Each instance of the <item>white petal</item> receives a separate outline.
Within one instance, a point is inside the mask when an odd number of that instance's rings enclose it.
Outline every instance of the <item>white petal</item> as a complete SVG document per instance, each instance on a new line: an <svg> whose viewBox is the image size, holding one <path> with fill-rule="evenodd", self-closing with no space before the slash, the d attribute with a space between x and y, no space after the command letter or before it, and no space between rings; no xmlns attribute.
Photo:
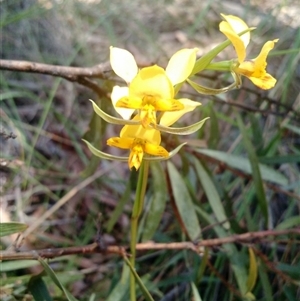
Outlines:
<svg viewBox="0 0 300 301"><path fill-rule="evenodd" d="M112 103L116 111L120 114L123 119L128 120L129 120L132 114L135 110L135 109L120 108L115 106L118 100L123 97L126 96L128 96L128 91L129 91L128 87L126 87L114 86L112 91L111 96Z"/></svg>
<svg viewBox="0 0 300 301"><path fill-rule="evenodd" d="M133 55L128 51L127 50L111 46L110 49L110 63L113 70L117 75L123 79L128 83L130 83L135 76L137 75L138 71L138 67L135 60Z"/></svg>
<svg viewBox="0 0 300 301"><path fill-rule="evenodd" d="M171 58L166 68L166 72L173 85L175 85L184 81L188 78L192 71L194 67L196 59L197 48L193 48L195 49L182 49L175 53Z"/></svg>

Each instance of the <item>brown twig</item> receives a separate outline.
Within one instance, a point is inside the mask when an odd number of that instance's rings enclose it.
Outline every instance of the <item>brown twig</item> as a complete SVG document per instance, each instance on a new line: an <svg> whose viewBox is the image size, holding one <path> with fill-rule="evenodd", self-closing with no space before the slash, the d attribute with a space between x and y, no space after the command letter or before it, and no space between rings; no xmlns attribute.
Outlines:
<svg viewBox="0 0 300 301"><path fill-rule="evenodd" d="M184 242L162 243L156 243L152 241L136 244L136 251L162 250L191 250L197 253L202 253L203 247L213 247L222 245L228 243L248 243L252 242L259 243L259 240L269 236L276 236L292 234L296 234L300 235L300 228L295 229L283 230L270 230L244 233L239 235L234 235L222 238L209 239L196 242ZM94 253L115 254L123 256L129 246L120 246L114 245L103 248L96 243L78 247L58 248L54 248L35 250L24 252L18 252L6 251L0 252L0 260L10 260L33 259L37 259L39 256L45 258L54 258L66 255L77 254L90 254Z"/></svg>
<svg viewBox="0 0 300 301"><path fill-rule="evenodd" d="M80 68L82 67L71 67L45 64L27 61L7 60L0 60L0 69L5 70L21 72L26 72L44 74L63 78L72 82L76 82L92 90L99 96L106 95L106 92L102 89L94 82L89 78L95 78L106 79L106 73L111 70L108 63L104 63L91 67Z"/></svg>
<svg viewBox="0 0 300 301"><path fill-rule="evenodd" d="M45 74L60 77L62 77L69 80L74 81L79 77L85 77L98 78L105 79L105 73L111 70L108 63L101 64L91 67L84 67L86 68L78 67L71 67L45 64L27 61L7 60L0 60L0 69L5 70L15 71L22 72L27 72Z"/></svg>

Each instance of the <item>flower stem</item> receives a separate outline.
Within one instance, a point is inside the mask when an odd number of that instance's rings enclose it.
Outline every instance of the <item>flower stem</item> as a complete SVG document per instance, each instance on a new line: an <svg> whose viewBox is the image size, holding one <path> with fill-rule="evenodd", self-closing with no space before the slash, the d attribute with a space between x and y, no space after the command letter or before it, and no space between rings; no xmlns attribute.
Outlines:
<svg viewBox="0 0 300 301"><path fill-rule="evenodd" d="M130 261L132 266L135 267L136 247L137 239L138 221L143 208L144 200L146 189L148 177L149 169L149 161L143 161L140 168L134 204L131 219L131 239L130 244L131 256ZM135 278L132 272L130 275L130 301L136 301L135 282Z"/></svg>

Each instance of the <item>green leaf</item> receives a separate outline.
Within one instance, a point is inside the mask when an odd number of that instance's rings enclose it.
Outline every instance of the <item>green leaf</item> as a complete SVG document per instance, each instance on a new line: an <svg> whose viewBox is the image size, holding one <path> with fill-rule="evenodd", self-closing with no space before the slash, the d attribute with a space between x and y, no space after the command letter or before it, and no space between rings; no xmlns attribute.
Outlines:
<svg viewBox="0 0 300 301"><path fill-rule="evenodd" d="M248 248L249 252L249 273L247 283L247 287L248 293L252 292L257 280L258 272L256 258L253 249L250 247Z"/></svg>
<svg viewBox="0 0 300 301"><path fill-rule="evenodd" d="M169 127L167 127L157 124L155 128L160 131L165 132L170 134L181 135L189 135L199 130L204 124L207 119L209 119L209 117L203 119L198 122L188 126L179 128Z"/></svg>
<svg viewBox="0 0 300 301"><path fill-rule="evenodd" d="M237 88L237 83L235 82L226 87L217 89L213 88L206 87L199 84L189 79L187 79L187 81L191 86L194 89L199 93L201 94L208 95L216 95L222 93L224 93Z"/></svg>
<svg viewBox="0 0 300 301"><path fill-rule="evenodd" d="M91 144L87 141L83 139L82 139L87 145L89 149L94 155L104 159L111 160L121 161L124 162L128 161L128 157L124 157L111 155L101 151L97 149ZM171 158L179 152L179 150L187 143L182 143L169 153L169 157L159 157L144 155L143 160L148 161L162 161L167 160Z"/></svg>
<svg viewBox="0 0 300 301"><path fill-rule="evenodd" d="M124 125L137 125L141 123L139 121L127 120L119 118L114 117L104 112L94 101L90 99L91 103L92 101L93 108L96 114L102 118L102 119L111 124Z"/></svg>
<svg viewBox="0 0 300 301"><path fill-rule="evenodd" d="M167 198L168 198L167 193L167 185L164 171L161 164L156 162L151 162L150 166L153 182L152 188L153 194L151 200L150 207L146 217L145 222L142 233L142 241L146 241L151 240L153 236L160 223L163 213L165 209Z"/></svg>
<svg viewBox="0 0 300 301"><path fill-rule="evenodd" d="M114 288L106 299L106 301L119 301L124 300L125 293L126 294L129 290L129 282L130 268L124 263L123 267L122 276L118 283L116 284Z"/></svg>
<svg viewBox="0 0 300 301"><path fill-rule="evenodd" d="M196 286L193 281L191 284L192 289L193 299L195 301L202 301L202 299Z"/></svg>
<svg viewBox="0 0 300 301"><path fill-rule="evenodd" d="M51 301L53 300L50 295L46 285L45 284L41 276L40 275L38 276L32 276L28 284L28 290L29 290L36 301Z"/></svg>
<svg viewBox="0 0 300 301"><path fill-rule="evenodd" d="M300 226L300 216L293 216L286 219L278 225L277 225L275 229L278 230L283 230L291 228L298 226Z"/></svg>
<svg viewBox="0 0 300 301"><path fill-rule="evenodd" d="M158 124L154 126L160 131L172 134L181 135L189 135L195 132L200 129L208 118L206 118L194 124L184 127L180 128L166 127ZM90 100L92 102L93 108L97 115L98 115L103 119L109 123L113 124L122 125L136 125L140 124L140 121L126 120L114 117L106 113L98 107L96 103L94 101ZM151 126L154 127L152 124Z"/></svg>
<svg viewBox="0 0 300 301"><path fill-rule="evenodd" d="M143 295L147 301L154 301L154 300L147 289L143 283L141 279L137 273L134 267L133 267L128 259L129 258L124 257L124 259L126 263L129 267L131 271L131 272L134 276L141 290Z"/></svg>
<svg viewBox="0 0 300 301"><path fill-rule="evenodd" d="M241 118L240 115L237 115L237 122L241 132L243 138L244 146L248 154L251 166L253 180L259 205L264 216L266 225L268 224L268 206L264 188L263 184L257 156L254 148L252 143L249 138L245 127Z"/></svg>
<svg viewBox="0 0 300 301"><path fill-rule="evenodd" d="M55 284L55 285L61 289L67 298L68 301L78 301L75 297L71 295L71 293L67 290L65 288L61 283L59 279L58 279L56 275L49 265L41 258L38 259L38 260L42 265L44 267L45 271Z"/></svg>
<svg viewBox="0 0 300 301"><path fill-rule="evenodd" d="M197 60L195 64L194 68L191 74L191 76L205 69L216 56L223 50L231 44L231 41L227 40L222 43L218 45L210 51ZM246 33L253 30L255 28L248 28L248 29L238 34L240 36L241 36Z"/></svg>
<svg viewBox="0 0 300 301"><path fill-rule="evenodd" d="M15 271L19 269L23 269L28 268L39 265L39 263L35 260L13 260L9 261L4 261L0 262L0 271L3 272Z"/></svg>
<svg viewBox="0 0 300 301"><path fill-rule="evenodd" d="M213 150L207 149L197 149L196 151L217 160L223 162L227 165L234 168L242 171L247 174L252 174L251 166L249 160L249 159L241 157L236 155L230 154L220 151ZM288 184L287 178L280 173L273 169L263 164L259 164L259 170L260 168L261 175L264 180L272 182L284 186Z"/></svg>
<svg viewBox="0 0 300 301"><path fill-rule="evenodd" d="M200 162L195 158L193 158L193 164L195 168L197 174L203 188L208 199L210 205L219 223L222 223L222 225L225 229L229 229L230 228L230 224L228 221L224 223L228 218L226 216L224 208L217 190L212 180L207 172Z"/></svg>
<svg viewBox="0 0 300 301"><path fill-rule="evenodd" d="M0 223L0 237L2 237L16 233L22 232L26 230L28 226L26 224L14 222L10 222L6 223Z"/></svg>
<svg viewBox="0 0 300 301"><path fill-rule="evenodd" d="M233 243L223 244L222 248L225 250L226 255L229 259L232 268L241 293L246 295L247 289L247 272L245 264L241 252L243 251L238 251L237 247ZM205 220L208 224L213 225L213 229L220 238L229 236L228 231L227 231L220 225L215 225L215 219L208 214L208 213L198 206L196 206L196 211L200 214L201 218Z"/></svg>
<svg viewBox="0 0 300 301"><path fill-rule="evenodd" d="M299 127L288 124L284 124L283 127L290 130L291 131L299 135L300 135L300 130L299 126L297 126Z"/></svg>
<svg viewBox="0 0 300 301"><path fill-rule="evenodd" d="M187 233L191 240L196 240L201 235L201 230L199 222L196 214L195 207L193 203L184 181L180 174L172 163L169 161L167 164L168 172L170 180L175 202L179 215Z"/></svg>

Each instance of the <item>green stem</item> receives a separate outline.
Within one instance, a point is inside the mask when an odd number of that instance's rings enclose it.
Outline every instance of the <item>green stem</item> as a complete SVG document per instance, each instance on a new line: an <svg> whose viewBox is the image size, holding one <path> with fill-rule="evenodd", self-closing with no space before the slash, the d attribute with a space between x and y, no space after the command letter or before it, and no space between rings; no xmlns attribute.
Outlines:
<svg viewBox="0 0 300 301"><path fill-rule="evenodd" d="M131 256L130 261L132 266L135 267L136 249L137 238L138 222L141 213L143 208L144 200L146 189L148 177L149 169L149 161L143 161L140 168L137 186L135 199L132 213L131 222L131 239L130 244ZM135 278L132 272L130 275L130 301L136 301L135 282Z"/></svg>

